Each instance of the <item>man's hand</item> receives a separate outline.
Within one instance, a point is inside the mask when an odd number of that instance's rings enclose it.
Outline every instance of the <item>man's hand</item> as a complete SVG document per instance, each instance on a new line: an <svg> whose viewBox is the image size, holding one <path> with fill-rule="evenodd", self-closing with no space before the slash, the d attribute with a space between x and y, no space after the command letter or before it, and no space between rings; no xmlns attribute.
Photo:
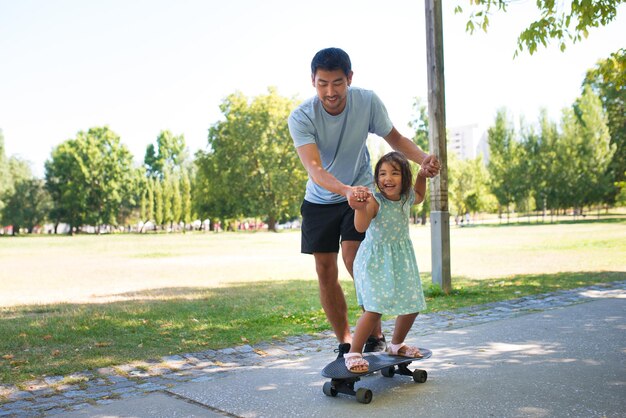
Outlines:
<svg viewBox="0 0 626 418"><path fill-rule="evenodd" d="M371 194L370 190L366 187L362 186L355 186L350 188L348 192L346 193L346 197L351 208L355 210L363 209L366 207L368 199L371 198Z"/></svg>
<svg viewBox="0 0 626 418"><path fill-rule="evenodd" d="M426 177L430 178L434 177L438 175L440 170L440 165L439 161L435 155L428 155L422 162L420 172Z"/></svg>

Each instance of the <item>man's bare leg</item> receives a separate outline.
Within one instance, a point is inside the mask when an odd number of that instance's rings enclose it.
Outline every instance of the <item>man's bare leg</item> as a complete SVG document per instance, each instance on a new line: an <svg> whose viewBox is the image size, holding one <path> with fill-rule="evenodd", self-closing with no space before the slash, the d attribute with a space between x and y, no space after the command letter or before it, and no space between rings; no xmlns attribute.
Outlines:
<svg viewBox="0 0 626 418"><path fill-rule="evenodd" d="M346 241L341 242L342 256L346 269L354 280L353 269L353 265L360 243L359 241ZM371 337L382 338L383 334L382 335L381 319L379 318L374 328Z"/></svg>
<svg viewBox="0 0 626 418"><path fill-rule="evenodd" d="M314 253L317 274L320 291L320 300L328 320L340 343L351 343L351 336L350 329L347 317L347 304L338 277L337 253Z"/></svg>

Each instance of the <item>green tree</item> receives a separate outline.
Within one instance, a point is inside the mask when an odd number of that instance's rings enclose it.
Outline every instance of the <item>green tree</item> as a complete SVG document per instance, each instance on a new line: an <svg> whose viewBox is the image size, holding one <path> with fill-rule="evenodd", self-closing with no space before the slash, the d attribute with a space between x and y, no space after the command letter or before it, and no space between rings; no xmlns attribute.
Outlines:
<svg viewBox="0 0 626 418"><path fill-rule="evenodd" d="M147 200L146 212L146 216L145 218L146 222L155 219L155 186L153 180L149 180L147 183L147 192L146 196Z"/></svg>
<svg viewBox="0 0 626 418"><path fill-rule="evenodd" d="M147 179L144 179L145 183L143 185L139 200L139 215L141 222L145 223L149 216L147 211L148 205L148 183Z"/></svg>
<svg viewBox="0 0 626 418"><path fill-rule="evenodd" d="M28 179L33 178L31 167L29 162L19 157L15 156L11 156L8 160L9 173L9 177L13 183Z"/></svg>
<svg viewBox="0 0 626 418"><path fill-rule="evenodd" d="M69 233L72 234L76 228L83 224L85 220L86 200L86 192L83 191L84 184L81 180L74 181L73 174L78 168L74 151L76 140L69 140L55 147L51 154L51 159L45 162L45 167L46 187L50 194L53 202L53 207L49 215L55 224L55 232L59 223L64 222L69 225Z"/></svg>
<svg viewBox="0 0 626 418"><path fill-rule="evenodd" d="M236 202L228 194L224 194L224 199L217 198L219 191L215 186L220 182L214 181L214 176L220 174L216 166L217 161L213 153L198 151L195 158L196 170L196 175L193 182L192 193L192 203L193 211L198 214L200 218L203 222L208 219L210 220L210 228L213 229L215 222L219 219L225 219L235 213Z"/></svg>
<svg viewBox="0 0 626 418"><path fill-rule="evenodd" d="M4 205L3 196L8 192L12 182L10 175L9 170L8 160L5 153L4 137L3 134L2 129L0 129L0 214Z"/></svg>
<svg viewBox="0 0 626 418"><path fill-rule="evenodd" d="M509 218L510 206L516 199L516 190L519 185L515 183L517 180L516 176L518 169L518 164L521 148L515 139L515 134L513 126L507 119L506 110L500 109L497 113L494 126L488 128L488 140L490 156L488 167L490 182L490 189L495 196L501 208L505 208L507 215L507 222Z"/></svg>
<svg viewBox="0 0 626 418"><path fill-rule="evenodd" d="M87 224L99 227L104 224L115 224L121 207L132 191L133 173L131 152L120 142L120 137L107 127L97 127L78 132L76 139L67 140L54 149L49 160L45 162L46 186L52 197L54 204L53 215L57 221L67 222L72 228Z"/></svg>
<svg viewBox="0 0 626 418"><path fill-rule="evenodd" d="M227 97L220 106L226 119L212 126L209 132L209 151L197 153L197 157L199 184L208 197L200 206L205 209L210 209L213 217L236 218L242 216L261 217L267 220L269 230L275 230L276 222L281 219L289 219L298 216L303 191L306 180L306 174L293 147L286 120L290 112L295 106L295 101L279 96L275 88L268 88L268 94L258 96L250 100L238 92Z"/></svg>
<svg viewBox="0 0 626 418"><path fill-rule="evenodd" d="M604 26L614 20L617 14L617 8L624 0L573 0L569 2L562 2L551 0L536 0L536 5L541 15L539 19L531 23L518 37L516 55L526 48L532 56L540 44L546 46L552 38L558 42L561 50L565 50L568 42L576 43L587 37L590 29L595 27ZM494 11L506 12L509 6L516 2L512 0L469 0L471 10L466 27L466 30L472 33L479 28L487 32L490 22L490 17ZM455 13L463 13L462 6L456 6Z"/></svg>
<svg viewBox="0 0 626 418"><path fill-rule="evenodd" d="M626 49L622 48L611 54L609 58L599 61L594 68L588 71L583 82L583 92L586 85L590 86L594 92L600 99L607 118L607 124L610 134L611 142L616 148L609 169L609 174L614 180L614 187L610 189L605 199L609 203L614 203L620 189L619 185L626 181L626 75Z"/></svg>
<svg viewBox="0 0 626 418"><path fill-rule="evenodd" d="M142 197L142 210L140 215L142 222L142 226L140 232L144 232L145 224L150 221L154 221L155 217L155 208L154 185L154 179L149 177L143 179L144 183Z"/></svg>
<svg viewBox="0 0 626 418"><path fill-rule="evenodd" d="M413 137L413 142L417 144L420 148L426 152L429 152L429 123L427 107L423 103L422 98L416 97L413 104L413 109L415 113L409 123L409 127L415 130L415 133Z"/></svg>
<svg viewBox="0 0 626 418"><path fill-rule="evenodd" d="M146 172L144 167L133 167L129 173L128 182L126 185L126 191L123 195L121 203L116 215L116 225L125 226L130 230L130 225L135 225L142 220L141 203L142 197L144 193L146 176Z"/></svg>
<svg viewBox="0 0 626 418"><path fill-rule="evenodd" d="M0 137L0 173L2 176L0 179L0 221L2 218L2 209L6 203L6 199L13 195L17 183L33 178L32 171L28 162L16 156L12 156L7 159L4 155L4 150L1 135Z"/></svg>
<svg viewBox="0 0 626 418"><path fill-rule="evenodd" d="M163 193L162 180L155 178L152 179L154 202L154 217L155 225L157 228L163 225L164 221L164 202Z"/></svg>
<svg viewBox="0 0 626 418"><path fill-rule="evenodd" d="M488 188L488 173L482 161L482 155L472 159L460 160L454 153L448 153L449 196L451 207L455 213L461 216L466 213L473 213L484 210L489 209L489 203L491 198Z"/></svg>
<svg viewBox="0 0 626 418"><path fill-rule="evenodd" d="M181 219L185 226L184 230L191 223L192 219L192 203L191 198L192 194L191 189L191 182L189 178L188 170L183 170L181 177L180 189L182 201L181 202Z"/></svg>
<svg viewBox="0 0 626 418"><path fill-rule="evenodd" d="M610 143L610 136L600 100L588 85L574 107L563 112L563 139L566 153L571 156L571 166L570 171L572 186L569 200L573 206L582 210L583 206L601 203L602 199L613 186L613 179L606 173L615 151L615 145Z"/></svg>
<svg viewBox="0 0 626 418"><path fill-rule="evenodd" d="M160 132L157 138L157 145L151 144L147 147L144 159L144 163L149 175L154 176L164 177L166 171L178 168L184 165L187 159L187 152L185 142L184 135L173 135L168 129Z"/></svg>
<svg viewBox="0 0 626 418"><path fill-rule="evenodd" d="M534 125L527 124L522 120L520 123L520 155L518 159L517 172L516 176L517 180L517 186L515 192L515 198L516 208L520 211L526 211L530 217L530 212L537 209L537 200L538 190L541 186L542 162L544 159L540 153L541 141L541 135Z"/></svg>
<svg viewBox="0 0 626 418"><path fill-rule="evenodd" d="M30 234L34 227L41 224L45 220L48 213L52 206L51 198L45 187L43 180L32 178L19 180L14 186L14 191L6 197L6 204L2 211L2 217L4 222L13 226L13 235L18 234L21 228L26 228Z"/></svg>
<svg viewBox="0 0 626 418"><path fill-rule="evenodd" d="M557 125L549 119L546 109L541 109L538 124L538 133L530 130L523 134L523 145L526 157L523 163L526 176L530 180L529 187L536 204L536 208L542 211L544 218L548 209L555 209L559 207L558 202L559 192L562 188L559 182L561 167L557 148L559 140Z"/></svg>
<svg viewBox="0 0 626 418"><path fill-rule="evenodd" d="M182 199L180 187L180 180L177 176L173 176L171 180L172 200L171 207L172 205L172 221L178 226L182 220Z"/></svg>
<svg viewBox="0 0 626 418"><path fill-rule="evenodd" d="M162 207L163 215L162 213L163 221L164 225L168 223L171 225L173 221L173 214L172 207L174 190L173 189L171 174L167 169L161 182L162 188L162 198L163 202Z"/></svg>
<svg viewBox="0 0 626 418"><path fill-rule="evenodd" d="M413 142L417 144L421 149L428 153L429 151L429 122L427 108L423 103L421 98L415 97L413 105L413 109L416 113L409 122L409 127L415 130L415 133L413 137ZM412 207L411 210L413 215L419 217L422 225L426 225L426 220L430 212L431 204L431 197L428 191L421 205ZM412 164L415 174L419 169L416 164Z"/></svg>

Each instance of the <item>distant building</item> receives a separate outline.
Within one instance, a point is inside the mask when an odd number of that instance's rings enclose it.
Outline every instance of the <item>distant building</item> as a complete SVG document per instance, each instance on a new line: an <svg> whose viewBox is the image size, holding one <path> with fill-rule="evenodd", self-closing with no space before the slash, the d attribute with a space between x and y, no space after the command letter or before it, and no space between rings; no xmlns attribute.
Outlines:
<svg viewBox="0 0 626 418"><path fill-rule="evenodd" d="M488 132L484 131L479 140L477 146L477 155L482 155L482 160L485 165L487 165L489 161L490 157L490 153L488 141Z"/></svg>
<svg viewBox="0 0 626 418"><path fill-rule="evenodd" d="M474 124L448 128L447 145L448 151L456 154L461 160L474 159L479 155L483 155L483 163L487 164L489 157L489 151L487 139L487 132L484 132L479 138L477 134L478 125Z"/></svg>

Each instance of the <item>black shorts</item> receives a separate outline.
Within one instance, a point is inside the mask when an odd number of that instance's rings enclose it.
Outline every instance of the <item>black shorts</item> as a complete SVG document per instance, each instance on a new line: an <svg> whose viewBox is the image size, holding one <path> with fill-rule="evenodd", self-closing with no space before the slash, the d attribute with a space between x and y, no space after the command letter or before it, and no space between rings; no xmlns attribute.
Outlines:
<svg viewBox="0 0 626 418"><path fill-rule="evenodd" d="M345 202L333 204L315 204L304 200L301 207L302 222L301 229L301 252L308 254L319 252L330 252L339 253L339 241L362 241L365 237L365 233L361 233L356 230L354 226L354 210Z"/></svg>

